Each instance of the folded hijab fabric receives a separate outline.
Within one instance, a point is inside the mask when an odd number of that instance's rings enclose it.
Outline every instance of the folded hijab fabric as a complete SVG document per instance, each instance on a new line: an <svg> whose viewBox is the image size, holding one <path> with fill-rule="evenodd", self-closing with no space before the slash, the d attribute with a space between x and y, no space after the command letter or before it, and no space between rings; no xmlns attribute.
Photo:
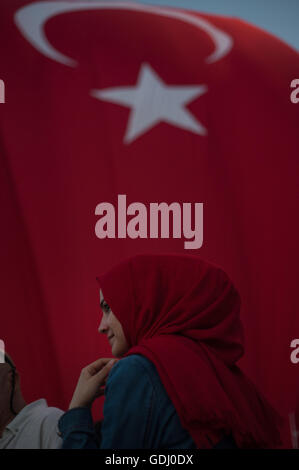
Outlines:
<svg viewBox="0 0 299 470"><path fill-rule="evenodd" d="M274 448L282 445L279 429L283 424L283 419L236 364L244 353L244 336L240 316L240 296L227 274L218 266L203 260L198 255L167 253L137 255L126 259L113 267L107 272L97 277L104 298L121 324L129 347L128 352L121 357L139 353L152 361L184 427L188 431L199 448L211 448L226 434L232 433L239 448Z"/></svg>

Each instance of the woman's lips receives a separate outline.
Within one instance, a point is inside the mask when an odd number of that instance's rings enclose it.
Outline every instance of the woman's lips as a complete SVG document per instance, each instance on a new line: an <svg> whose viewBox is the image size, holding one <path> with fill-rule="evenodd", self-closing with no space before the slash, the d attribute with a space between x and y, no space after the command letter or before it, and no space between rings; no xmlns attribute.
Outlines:
<svg viewBox="0 0 299 470"><path fill-rule="evenodd" d="M115 338L114 337L114 335L113 335L108 338L110 343L111 339Z"/></svg>

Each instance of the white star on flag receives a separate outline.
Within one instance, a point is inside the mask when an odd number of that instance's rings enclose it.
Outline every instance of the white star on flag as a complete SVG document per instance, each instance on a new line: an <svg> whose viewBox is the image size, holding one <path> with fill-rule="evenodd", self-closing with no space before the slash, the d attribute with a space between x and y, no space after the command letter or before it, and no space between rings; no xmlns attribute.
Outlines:
<svg viewBox="0 0 299 470"><path fill-rule="evenodd" d="M143 63L141 67L137 83L135 87L117 87L99 90L93 90L89 93L97 99L111 102L131 108L129 119L124 139L124 143L130 143L146 132L160 122L163 121L201 135L207 135L207 130L185 107L189 102L205 93L208 89L206 85L193 86L191 85L181 86L177 85L175 86L165 84L149 64Z"/></svg>

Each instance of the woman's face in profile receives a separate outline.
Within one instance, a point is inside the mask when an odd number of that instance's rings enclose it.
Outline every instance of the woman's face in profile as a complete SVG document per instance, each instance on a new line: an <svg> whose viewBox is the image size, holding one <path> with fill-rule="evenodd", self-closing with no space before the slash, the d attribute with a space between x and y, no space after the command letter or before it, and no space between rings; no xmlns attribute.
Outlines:
<svg viewBox="0 0 299 470"><path fill-rule="evenodd" d="M100 303L103 315L98 331L107 335L107 337L112 349L112 354L116 357L120 357L128 351L129 347L124 334L123 329L121 324L113 313L109 305L105 300L103 296L102 290L100 288Z"/></svg>

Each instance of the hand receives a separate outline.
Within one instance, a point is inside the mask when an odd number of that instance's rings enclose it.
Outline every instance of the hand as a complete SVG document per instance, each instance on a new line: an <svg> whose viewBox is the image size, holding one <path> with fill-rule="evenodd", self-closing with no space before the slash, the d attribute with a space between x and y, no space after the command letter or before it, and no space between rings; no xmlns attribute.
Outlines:
<svg viewBox="0 0 299 470"><path fill-rule="evenodd" d="M96 398L104 394L104 387L109 373L114 364L118 361L118 359L108 358L101 358L82 369L79 379L70 404L69 409L77 407L90 407L95 399Z"/></svg>

